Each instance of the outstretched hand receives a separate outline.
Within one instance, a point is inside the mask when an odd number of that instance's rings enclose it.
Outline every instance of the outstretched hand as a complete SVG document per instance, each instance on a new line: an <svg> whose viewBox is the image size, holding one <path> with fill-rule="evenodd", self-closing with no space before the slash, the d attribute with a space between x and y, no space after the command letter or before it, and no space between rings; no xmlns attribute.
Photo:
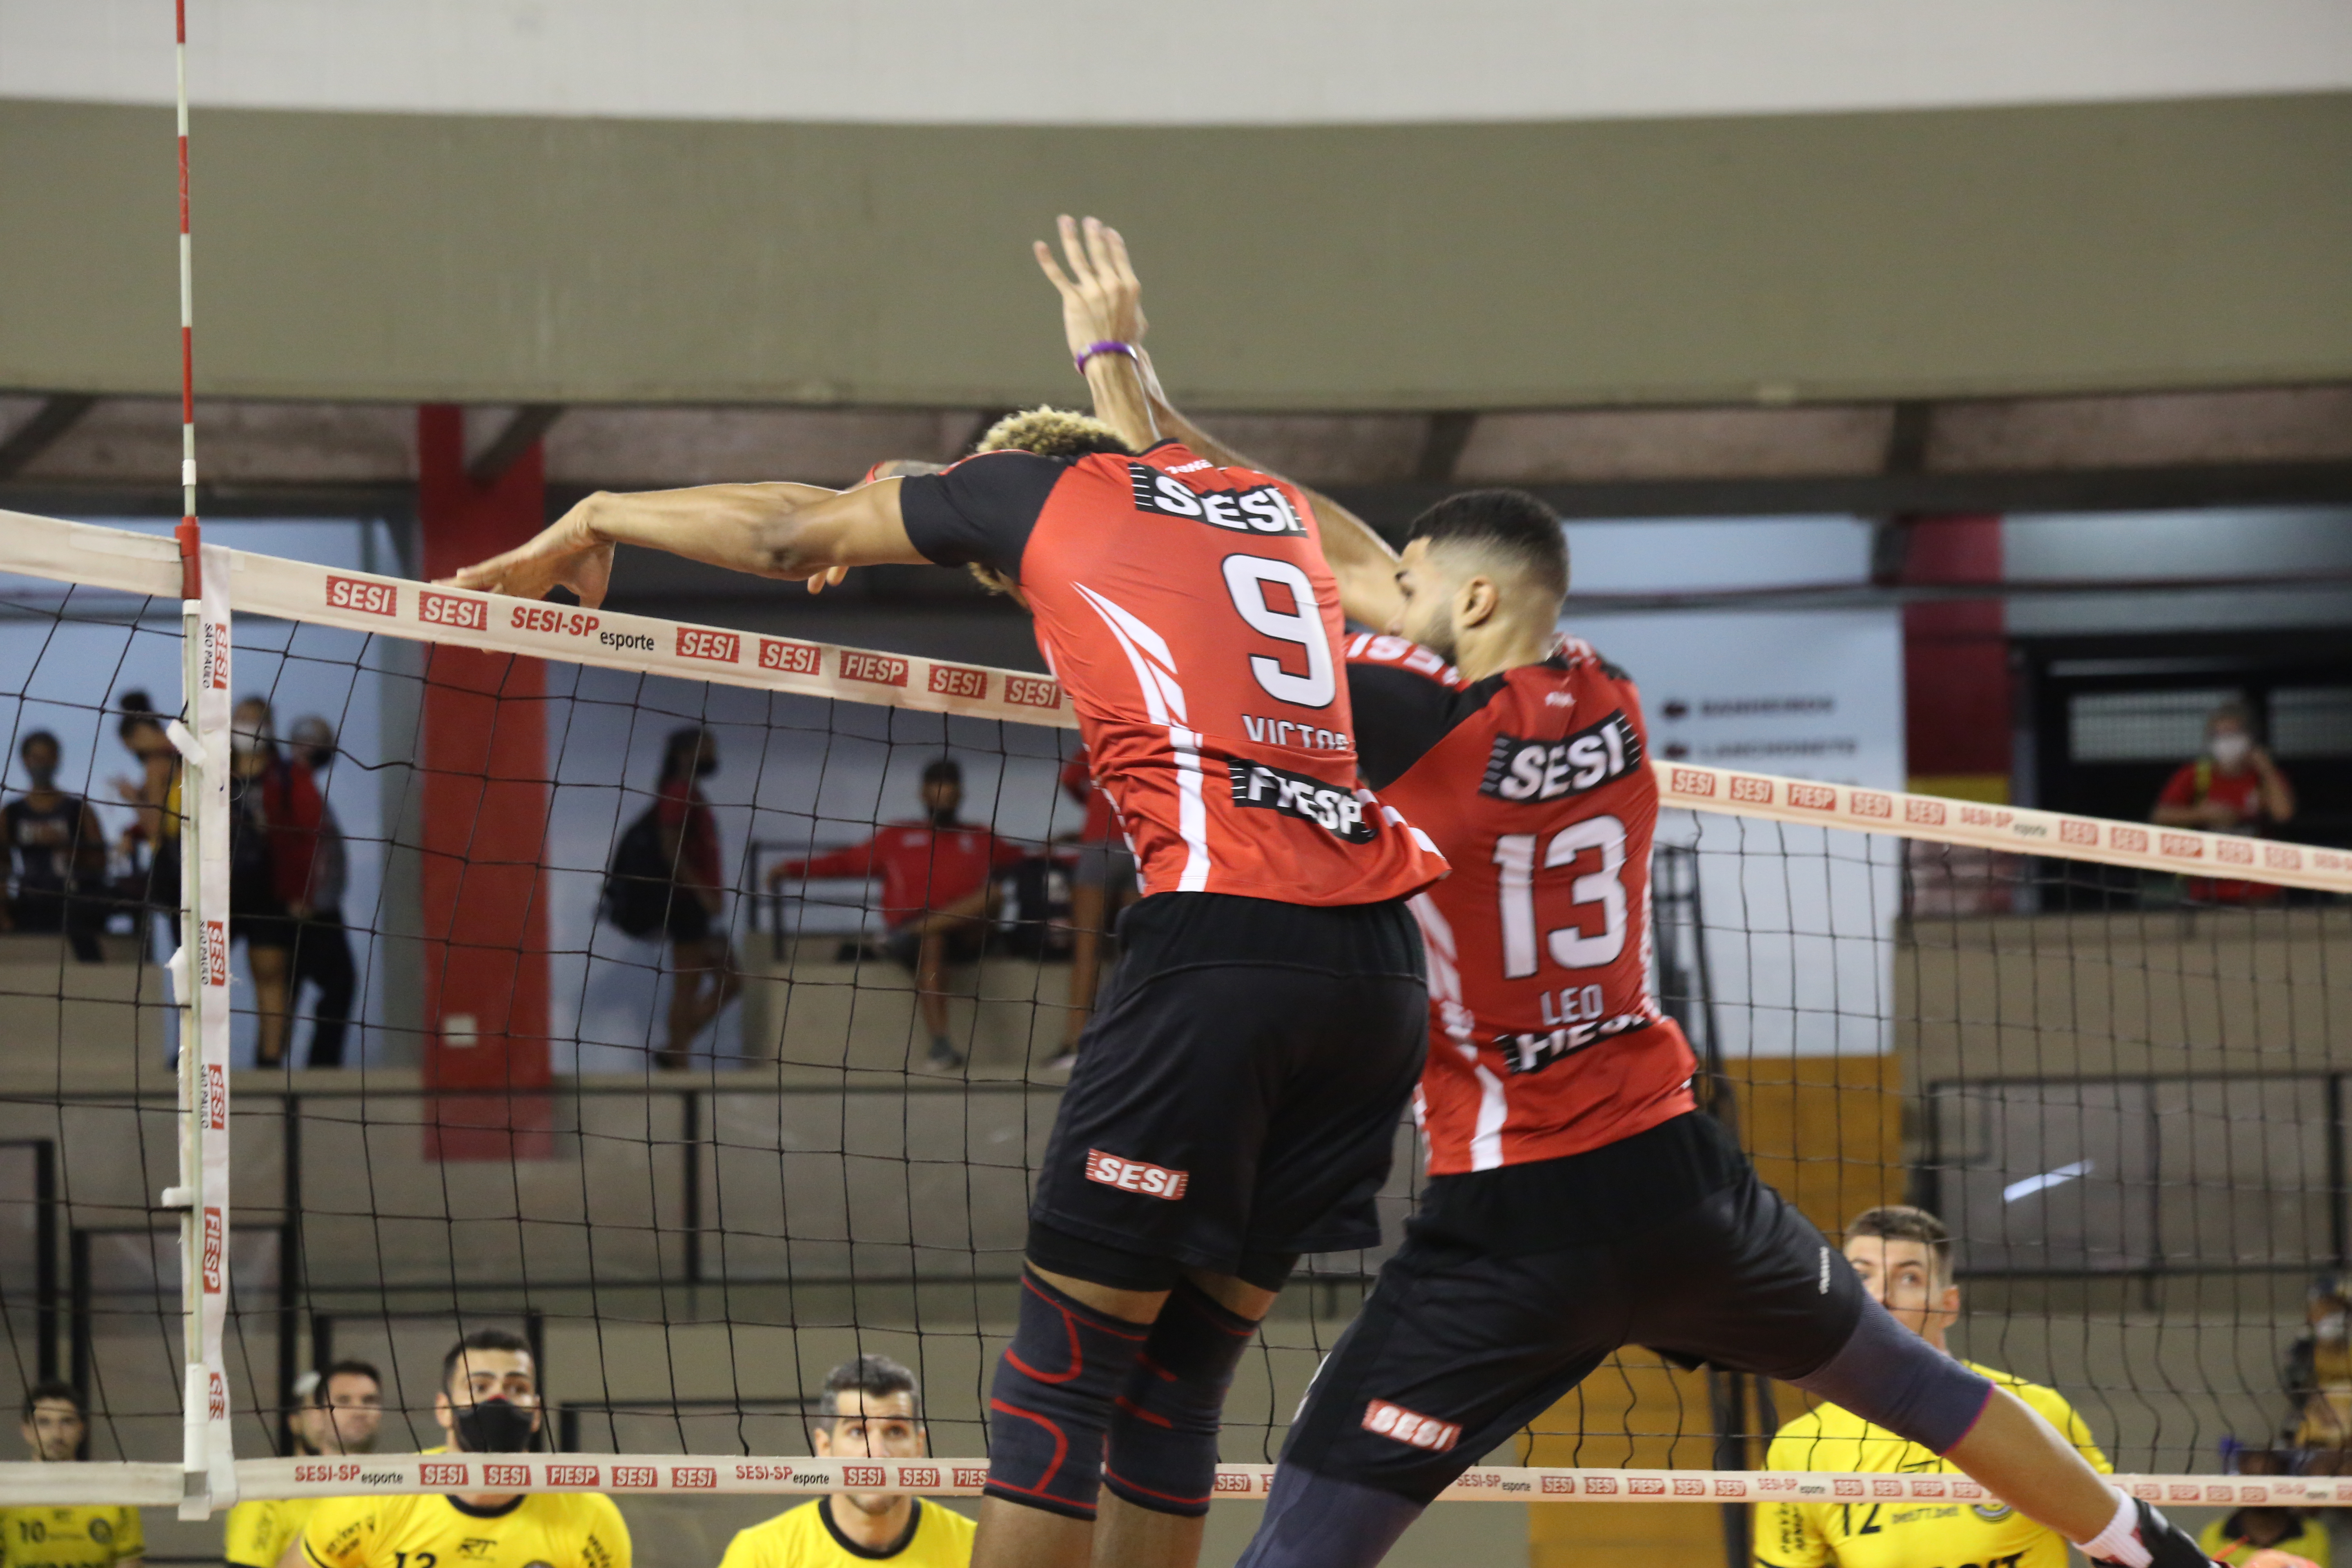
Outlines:
<svg viewBox="0 0 2352 1568"><path fill-rule="evenodd" d="M1081 223L1065 215L1057 222L1068 268L1066 273L1045 241L1034 242L1034 250L1042 270L1061 296L1066 339L1074 359L1097 342L1113 341L1139 345L1148 329L1139 302L1140 287L1120 235L1090 216Z"/></svg>
<svg viewBox="0 0 2352 1568"><path fill-rule="evenodd" d="M613 543L598 535L588 521L589 510L598 498L593 496L582 501L524 545L463 568L441 582L446 585L528 599L544 598L556 585L570 588L587 609L600 607L609 588L614 552Z"/></svg>

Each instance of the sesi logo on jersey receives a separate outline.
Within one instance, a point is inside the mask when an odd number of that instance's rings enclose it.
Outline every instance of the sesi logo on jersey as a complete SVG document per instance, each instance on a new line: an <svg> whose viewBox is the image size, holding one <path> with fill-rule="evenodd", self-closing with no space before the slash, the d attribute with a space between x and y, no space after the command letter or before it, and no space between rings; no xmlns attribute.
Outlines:
<svg viewBox="0 0 2352 1568"><path fill-rule="evenodd" d="M1369 843L1375 837L1375 828L1363 816L1362 805L1353 792L1311 777L1233 758L1227 763L1234 805L1272 810L1318 825L1348 843Z"/></svg>
<svg viewBox="0 0 2352 1568"><path fill-rule="evenodd" d="M1140 463L1129 465L1137 510L1197 520L1226 530L1276 535L1304 535L1307 531L1287 499L1277 487L1269 485L1243 489L1195 491L1158 468Z"/></svg>
<svg viewBox="0 0 2352 1568"><path fill-rule="evenodd" d="M1585 792L1633 771L1643 759L1641 737L1622 710L1560 741L1548 742L1496 734L1479 790L1480 794L1517 803L1544 802Z"/></svg>

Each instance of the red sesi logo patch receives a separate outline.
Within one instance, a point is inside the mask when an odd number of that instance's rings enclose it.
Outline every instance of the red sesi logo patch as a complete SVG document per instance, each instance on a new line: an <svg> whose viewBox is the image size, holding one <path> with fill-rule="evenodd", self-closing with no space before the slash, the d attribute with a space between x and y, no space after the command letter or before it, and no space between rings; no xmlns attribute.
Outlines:
<svg viewBox="0 0 2352 1568"><path fill-rule="evenodd" d="M214 1372L208 1374L208 1390L207 1407L209 1418L215 1420L226 1419L227 1406L225 1381L221 1373Z"/></svg>
<svg viewBox="0 0 2352 1568"><path fill-rule="evenodd" d="M462 629L486 630L488 626L488 601L428 590L420 590L418 617L422 623Z"/></svg>
<svg viewBox="0 0 2352 1568"><path fill-rule="evenodd" d="M207 985L226 987L228 983L229 957L226 924L221 921L208 920L205 921L202 983Z"/></svg>
<svg viewBox="0 0 2352 1568"><path fill-rule="evenodd" d="M715 1467L672 1466L671 1483L674 1488L685 1489L715 1489L718 1479Z"/></svg>
<svg viewBox="0 0 2352 1568"><path fill-rule="evenodd" d="M1556 1495L1573 1494L1575 1482L1571 1477L1547 1475L1541 1478L1541 1490L1546 1494Z"/></svg>
<svg viewBox="0 0 2352 1568"><path fill-rule="evenodd" d="M886 1484L886 1472L881 1467L872 1466L848 1465L843 1468L843 1485L853 1487L878 1487Z"/></svg>
<svg viewBox="0 0 2352 1568"><path fill-rule="evenodd" d="M938 1488L940 1483L940 1472L935 1468L903 1468L899 1474L899 1484L911 1489L930 1489Z"/></svg>
<svg viewBox="0 0 2352 1568"><path fill-rule="evenodd" d="M1773 783L1769 779L1742 775L1733 775L1730 780L1729 797L1736 801L1761 804L1769 804L1773 800Z"/></svg>
<svg viewBox="0 0 2352 1568"><path fill-rule="evenodd" d="M904 688L908 682L909 668L908 660L899 657L845 648L840 656L840 674L843 679Z"/></svg>
<svg viewBox="0 0 2352 1568"><path fill-rule="evenodd" d="M1713 774L1696 769L1676 767L1671 773L1671 789L1677 794L1712 797L1717 792L1717 783Z"/></svg>
<svg viewBox="0 0 2352 1568"><path fill-rule="evenodd" d="M1244 1474L1233 1474L1221 1471L1215 1476L1213 1485L1213 1491L1230 1493L1246 1493L1254 1490L1252 1478Z"/></svg>
<svg viewBox="0 0 2352 1568"><path fill-rule="evenodd" d="M616 1466L613 1467L611 1486L615 1489L649 1489L658 1486L658 1472L654 1467Z"/></svg>
<svg viewBox="0 0 2352 1568"><path fill-rule="evenodd" d="M205 1120L208 1130L226 1132L227 1096L225 1068L219 1063L205 1063Z"/></svg>
<svg viewBox="0 0 2352 1568"><path fill-rule="evenodd" d="M1086 1175L1088 1180L1128 1191L1172 1201L1181 1199L1189 1184L1189 1173L1113 1155L1099 1150L1089 1149L1086 1161Z"/></svg>
<svg viewBox="0 0 2352 1568"><path fill-rule="evenodd" d="M734 663L739 661L740 638L738 634L680 626L676 631L676 652L678 657L718 662Z"/></svg>
<svg viewBox="0 0 2352 1568"><path fill-rule="evenodd" d="M1458 1440L1462 1431L1458 1425L1437 1421L1383 1400L1370 1400L1360 1423L1364 1430L1417 1447L1433 1451L1449 1451Z"/></svg>
<svg viewBox="0 0 2352 1568"><path fill-rule="evenodd" d="M467 1466L461 1463L435 1462L427 1461L420 1466L420 1483L431 1487L447 1487L461 1486L467 1483Z"/></svg>
<svg viewBox="0 0 2352 1568"><path fill-rule="evenodd" d="M929 689L932 693L964 699L985 700L988 689L988 678L985 670L951 665L933 664L929 669Z"/></svg>
<svg viewBox="0 0 2352 1568"><path fill-rule="evenodd" d="M1005 700L1009 704L1055 710L1061 705L1062 694L1057 682L1048 679L1009 675L1006 684Z"/></svg>
<svg viewBox="0 0 2352 1568"><path fill-rule="evenodd" d="M785 673L814 676L820 674L821 650L814 645L762 637L761 641L760 664L761 668Z"/></svg>
<svg viewBox="0 0 2352 1568"><path fill-rule="evenodd" d="M390 617L397 615L397 590L395 585L331 574L326 579L326 604L329 608L355 611Z"/></svg>
<svg viewBox="0 0 2352 1568"><path fill-rule="evenodd" d="M484 1484L489 1486L508 1485L527 1486L530 1484L530 1468L526 1464L513 1464L486 1463L484 1467Z"/></svg>

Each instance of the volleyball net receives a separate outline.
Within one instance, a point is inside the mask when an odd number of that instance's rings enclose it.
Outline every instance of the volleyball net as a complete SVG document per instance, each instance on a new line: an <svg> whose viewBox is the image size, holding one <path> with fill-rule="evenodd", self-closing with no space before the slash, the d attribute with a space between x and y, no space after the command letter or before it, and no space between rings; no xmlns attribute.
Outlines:
<svg viewBox="0 0 2352 1568"><path fill-rule="evenodd" d="M154 1503L390 1491L815 1492L845 1488L971 1494L984 1475L986 1381L1012 1321L1028 1195L1091 981L1108 983L1123 869L1088 831L1071 705L1048 676L459 591L213 546L196 613L166 536L0 513L12 930L0 935L0 1316L22 1382L66 1381L91 1414L91 1465L0 1468L0 1498ZM2116 1467L2164 1501L2352 1501L2334 1475L2352 1428L2352 1357L2339 1334L2348 1248L2341 1037L2352 971L2352 860L2337 851L1666 762L1652 901L1655 989L1703 1056L1702 1103L1732 1126L1766 1176L1832 1236L1873 1205L1921 1203L1954 1231L1963 1297L1955 1350L2063 1393ZM1449 1493L1460 1499L1704 1501L1974 1495L1964 1477L1764 1470L1770 1435L1806 1406L1796 1390L1626 1351ZM1220 1492L1261 1498L1291 1412L1383 1259L1381 1249L1305 1259L1233 1392ZM512 1329L534 1348L546 1405L538 1453L429 1456L443 1352L475 1328ZM828 1371L863 1353L897 1359L919 1379L933 1458L860 1461L808 1455ZM373 1456L293 1457L285 1420L302 1373L349 1358L381 1368L388 1417ZM893 834L963 879L911 900L890 874ZM1408 1121L1381 1208L1391 1245L1414 1201L1420 1156ZM2242 1447L2294 1449L2296 1475L2229 1474Z"/></svg>

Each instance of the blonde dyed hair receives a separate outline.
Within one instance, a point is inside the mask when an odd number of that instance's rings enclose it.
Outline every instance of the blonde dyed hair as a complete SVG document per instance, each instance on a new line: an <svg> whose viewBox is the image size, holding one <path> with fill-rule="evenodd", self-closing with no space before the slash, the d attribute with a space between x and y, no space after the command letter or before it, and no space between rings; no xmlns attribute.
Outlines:
<svg viewBox="0 0 2352 1568"><path fill-rule="evenodd" d="M1089 415L1043 405L1006 415L990 426L974 445L973 455L1011 450L1023 451L1051 458L1071 460L1093 454L1133 454L1135 449L1107 422ZM976 563L967 567L972 576L993 593L1010 593L1014 584L998 574Z"/></svg>

